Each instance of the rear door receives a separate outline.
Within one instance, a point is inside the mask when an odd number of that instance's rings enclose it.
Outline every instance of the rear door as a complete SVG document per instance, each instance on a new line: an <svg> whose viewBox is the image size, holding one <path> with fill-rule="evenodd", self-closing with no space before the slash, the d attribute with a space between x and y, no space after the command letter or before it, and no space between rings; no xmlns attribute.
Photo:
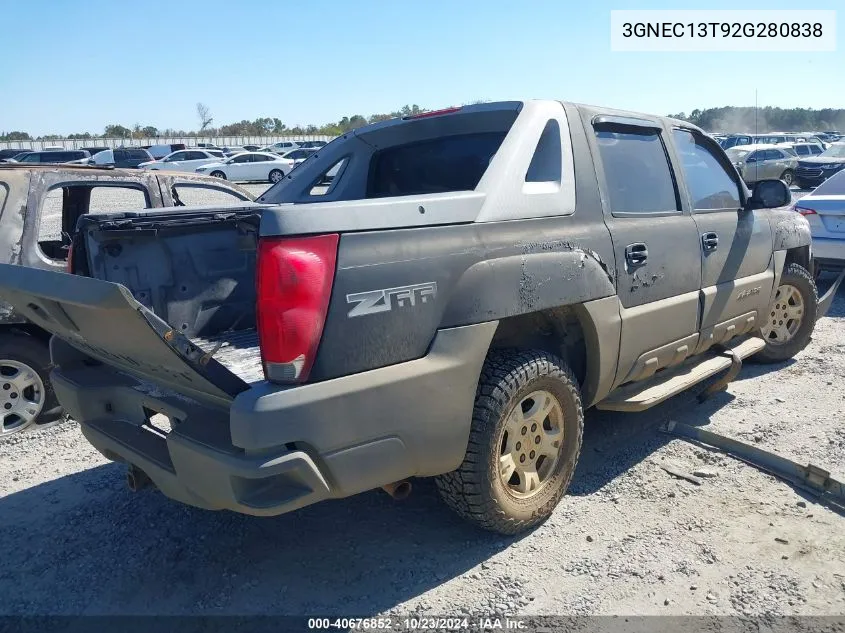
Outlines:
<svg viewBox="0 0 845 633"><path fill-rule="evenodd" d="M742 202L741 185L727 158L717 144L696 130L676 128L673 132L673 146L684 177L684 206L691 210L699 235L697 247L701 255L702 311L701 320L701 339L697 351L702 352L714 344L748 331L760 322L760 310L765 308L771 293L774 275L771 265L772 243L771 231L765 210L744 211Z"/></svg>
<svg viewBox="0 0 845 633"><path fill-rule="evenodd" d="M688 211L683 210L666 147L665 130L659 121L610 116L600 116L593 119L593 139L598 159L597 169L606 202L605 218L612 237L616 262L617 293L621 304L622 333L616 384L646 378L661 368L681 362L695 349L698 341L699 296L701 273L696 225Z"/></svg>

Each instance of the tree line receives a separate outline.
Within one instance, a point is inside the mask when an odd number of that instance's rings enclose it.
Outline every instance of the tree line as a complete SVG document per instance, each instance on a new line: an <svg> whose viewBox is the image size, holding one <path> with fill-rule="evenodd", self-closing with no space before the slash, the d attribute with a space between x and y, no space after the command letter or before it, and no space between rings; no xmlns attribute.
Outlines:
<svg viewBox="0 0 845 633"><path fill-rule="evenodd" d="M688 116L686 113L670 114L671 117L686 120L710 132L736 133L753 132L765 133L778 131L787 132L845 130L845 109L823 108L825 109L761 107L762 108L728 106L701 110L695 109Z"/></svg>
<svg viewBox="0 0 845 633"><path fill-rule="evenodd" d="M101 138L124 138L189 137L231 136L300 135L321 135L336 136L369 124L394 118L419 114L428 110L416 104L406 105L393 112L365 116L358 114L344 117L338 121L322 125L295 125L290 127L277 117L260 117L251 121L245 120L216 127L212 126L213 119L208 108L199 102L197 106L197 114L200 124L198 130L187 130L167 128L163 129L139 124L129 127L114 123L105 126L103 134L77 133L67 135L51 134L34 137L26 132L16 131L0 134L0 140L7 141L50 140L64 138L81 140Z"/></svg>
<svg viewBox="0 0 845 633"><path fill-rule="evenodd" d="M103 134L77 133L67 135L51 134L34 137L23 131L0 133L0 141L49 140L63 138L83 140L101 138L145 138L168 137L236 136L294 135L321 135L336 136L375 122L423 113L428 110L416 104L404 106L396 111L366 116L358 114L344 117L338 121L322 125L299 125L289 126L277 117L261 117L214 127L210 109L202 103L197 103L197 114L199 125L197 131L137 125L130 127L115 123L105 126ZM735 132L810 131L845 130L845 109L826 108L822 109L765 107L761 108L725 106L716 108L696 109L688 114L683 112L669 115L674 118L686 120L710 132Z"/></svg>

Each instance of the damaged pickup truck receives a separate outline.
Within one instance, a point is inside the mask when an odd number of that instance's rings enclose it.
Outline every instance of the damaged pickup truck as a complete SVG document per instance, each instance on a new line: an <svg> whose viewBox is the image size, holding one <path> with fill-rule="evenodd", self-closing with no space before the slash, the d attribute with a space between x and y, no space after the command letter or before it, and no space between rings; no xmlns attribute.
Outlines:
<svg viewBox="0 0 845 633"><path fill-rule="evenodd" d="M724 385L747 358L777 363L804 349L832 294L819 303L813 278L809 228L801 214L782 209L791 199L782 181L760 181L750 193L717 143L687 122L556 101L526 101L475 105L384 122L353 131L328 144L256 201L264 206L198 214L182 210L82 217L73 244L72 277L33 268L0 266L0 295L36 325L52 333L52 379L59 401L80 424L85 437L108 458L127 463L133 488L150 481L167 496L190 505L272 516L317 502L382 487L396 495L407 493L411 477L433 477L446 504L482 528L512 535L548 518L570 483L580 453L585 408L641 411L722 372Z"/></svg>
<svg viewBox="0 0 845 633"><path fill-rule="evenodd" d="M53 165L10 164L0 166L0 262L57 271L65 271L70 239L79 217L87 213L107 210L157 208L191 204L195 201L236 204L254 200L254 196L242 188L209 177L124 170ZM45 427L60 421L62 413L49 380L49 334L0 299L0 437L28 429Z"/></svg>

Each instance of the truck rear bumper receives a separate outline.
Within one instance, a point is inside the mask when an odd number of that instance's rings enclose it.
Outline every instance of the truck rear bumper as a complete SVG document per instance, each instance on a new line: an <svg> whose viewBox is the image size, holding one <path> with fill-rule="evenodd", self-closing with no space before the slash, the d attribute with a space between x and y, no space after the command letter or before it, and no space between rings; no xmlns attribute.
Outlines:
<svg viewBox="0 0 845 633"><path fill-rule="evenodd" d="M215 408L114 371L106 366L83 366L69 361L74 355L61 340L53 339L53 358L58 366L50 376L59 401L80 425L87 440L109 459L129 463L143 470L165 495L179 501L206 509L227 509L251 515L278 515L328 498L348 496L412 476L441 474L457 468L465 454L478 376L497 322L440 330L425 358L363 373L299 387L283 387L263 382L237 396L229 409ZM171 429L156 430L154 414L168 416Z"/></svg>

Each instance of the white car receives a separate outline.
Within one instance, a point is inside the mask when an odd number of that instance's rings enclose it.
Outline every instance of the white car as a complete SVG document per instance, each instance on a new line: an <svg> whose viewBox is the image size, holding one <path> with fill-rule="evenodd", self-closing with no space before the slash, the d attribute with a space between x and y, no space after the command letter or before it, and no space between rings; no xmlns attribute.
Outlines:
<svg viewBox="0 0 845 633"><path fill-rule="evenodd" d="M171 153L159 160L145 162L138 165L138 168L150 170L164 170L173 171L194 172L196 168L211 162L224 159L224 154L218 150L194 149L187 149Z"/></svg>
<svg viewBox="0 0 845 633"><path fill-rule="evenodd" d="M817 270L831 270L838 271L845 268L845 168L829 178L808 195L803 197L794 203L793 209L805 217L809 222L812 238L812 254Z"/></svg>
<svg viewBox="0 0 845 633"><path fill-rule="evenodd" d="M263 148L259 151L282 154L299 148L299 143L294 141L281 141Z"/></svg>
<svg viewBox="0 0 845 633"><path fill-rule="evenodd" d="M268 181L272 183L278 182L292 170L294 166L293 160L283 158L273 153L261 152L243 152L230 157L224 160L204 165L195 169L196 172L234 181Z"/></svg>

